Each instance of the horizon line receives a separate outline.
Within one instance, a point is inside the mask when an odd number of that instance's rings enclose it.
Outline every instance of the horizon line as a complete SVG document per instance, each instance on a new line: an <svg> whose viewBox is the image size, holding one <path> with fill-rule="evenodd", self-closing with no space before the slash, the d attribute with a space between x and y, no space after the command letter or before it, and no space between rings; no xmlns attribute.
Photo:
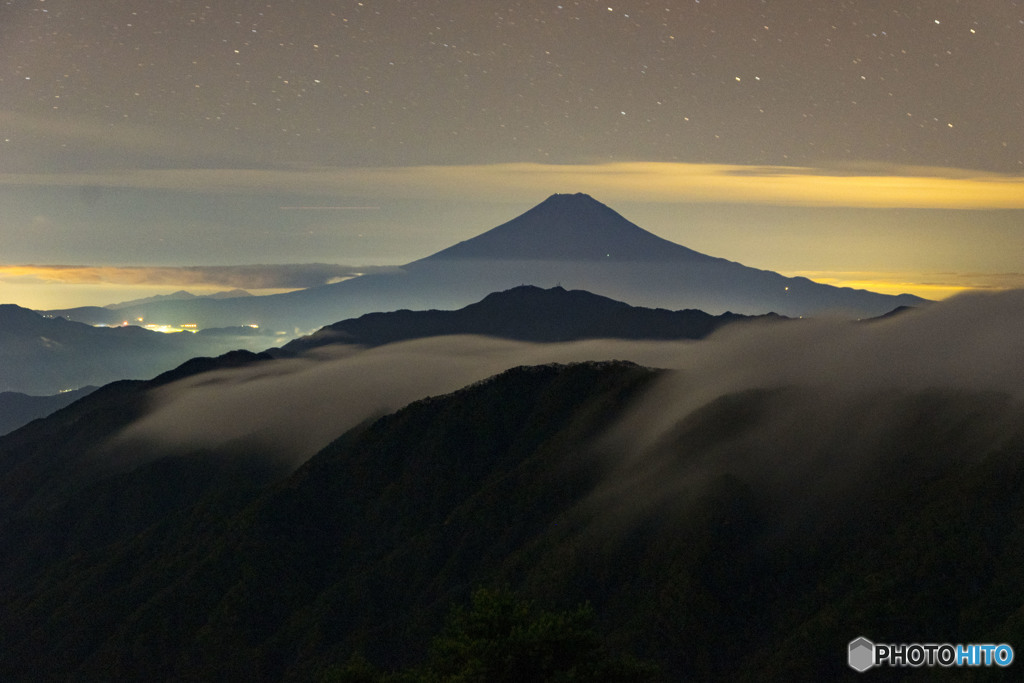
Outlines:
<svg viewBox="0 0 1024 683"><path fill-rule="evenodd" d="M894 209L987 210L1024 209L1024 176L955 168L876 164L836 166L794 166L635 161L592 164L513 163L379 167L303 167L295 169L125 169L117 171L44 174L0 172L0 187L82 186L166 190L210 194L270 191L315 197L346 195L373 200L392 199L448 200L470 197L474 201L509 203L552 194L553 189L575 187L604 202L703 203ZM379 204L337 205L296 204L292 210L376 210Z"/></svg>

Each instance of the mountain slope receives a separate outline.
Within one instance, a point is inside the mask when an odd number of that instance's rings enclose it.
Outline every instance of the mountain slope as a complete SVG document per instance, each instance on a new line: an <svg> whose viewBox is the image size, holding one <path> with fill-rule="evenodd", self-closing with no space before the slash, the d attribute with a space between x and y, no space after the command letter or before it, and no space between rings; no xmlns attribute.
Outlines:
<svg viewBox="0 0 1024 683"><path fill-rule="evenodd" d="M113 435L151 408L149 391L177 380L206 372L236 368L271 359L268 355L234 350L217 358L193 358L176 368L147 381L122 380L108 384L44 418L32 422L0 438L0 523L6 515L19 514L27 509L46 508L62 504L84 486L146 460L148 454L135 451L122 458L106 445ZM13 552L8 557L16 557L19 553Z"/></svg>
<svg viewBox="0 0 1024 683"><path fill-rule="evenodd" d="M582 193L571 195L557 194L510 221L471 239L459 243L409 265L456 259L516 260L521 261L623 261L635 263L649 261L721 261L661 238L633 224L605 205Z"/></svg>
<svg viewBox="0 0 1024 683"><path fill-rule="evenodd" d="M33 420L44 417L58 410L87 395L96 389L93 385L54 395L39 396L29 395L18 392L0 392L0 436L9 433Z"/></svg>
<svg viewBox="0 0 1024 683"><path fill-rule="evenodd" d="M517 368L444 397L426 399L341 437L278 485L233 487L227 476L161 515L141 514L141 529L88 545L73 533L95 533L96 525L80 523L63 542L78 553L50 564L16 595L5 595L0 618L0 670L7 678L88 679L100 674L141 681L158 676L183 679L311 680L358 651L384 669L416 662L449 605L462 603L475 586L498 585L558 609L589 601L610 644L662 663L668 680L836 680L852 675L845 662L845 644L860 634L886 641L1017 642L1024 634L1018 611L1024 600L1024 537L1015 521L1024 513L1024 422L1020 403L1003 394L944 390L842 392L821 387L750 390L720 396L683 417L651 450L637 451L601 437L658 375L626 362ZM78 520L90 520L134 491L149 491L170 470L182 489L199 481L195 460L151 464L72 501Z"/></svg>
<svg viewBox="0 0 1024 683"><path fill-rule="evenodd" d="M833 311L857 318L881 315L900 305L918 305L922 300L908 295L892 296L819 284L803 278L790 278L699 253L650 234L586 194L555 195L506 224L407 265L398 272L370 274L334 284L266 297L157 303L124 309L124 314L154 320L189 320L204 328L257 323L263 328L295 335L368 312L402 309L459 308L492 293L527 283L544 288L556 286L586 290L635 305L672 309L700 309L709 313L778 314L794 317Z"/></svg>
<svg viewBox="0 0 1024 683"><path fill-rule="evenodd" d="M477 427L459 436L467 449L458 460L406 460L400 451L391 451L385 460L359 458L351 463L369 479L325 480L317 470L301 472L261 497L250 489L253 478L209 476L227 466L244 467L245 459L166 458L91 485L53 509L25 508L0 528L2 546L33 536L48 541L27 560L6 555L2 586L20 588L19 592L2 594L5 615L0 618L0 632L6 645L0 657L0 670L6 678L90 677L101 670L135 680L178 670L183 677L237 676L252 665L261 667L265 681L278 678L293 663L274 645L257 654L245 641L275 636L304 598L328 587L337 561L363 569L379 561L377 544L365 545L357 539L377 523L363 527L362 514L392 516L379 485L401 494L391 483L393 476L423 476L436 484L413 497L394 500L399 518L415 507L437 524L446 506L473 495L482 486L507 487L519 461L546 443L570 444L597 431L652 374L648 371L623 363L522 369L469 390L470 404L428 400L376 430L398 446L410 429L417 434L431 420L439 429L425 446L439 448L471 415ZM111 502L135 500L163 477L167 501L163 516L151 504L129 524L98 524L109 517ZM302 483L336 490L320 503L359 512L329 529L291 526L317 517ZM265 576L275 584L261 607L244 596L252 579L261 585ZM239 631L219 625L240 609L255 616ZM363 623L360 607L353 603L342 618ZM433 625L446 608L443 602L423 616ZM177 625L170 631L153 630L154 620ZM301 549L311 542L327 554L310 555ZM372 602L384 597L374 591L363 596ZM137 568L129 576L120 574L127 564ZM247 498L252 502L247 512L238 505ZM72 510L78 522L66 526ZM273 540L280 531L293 538ZM304 567L285 567L298 559Z"/></svg>

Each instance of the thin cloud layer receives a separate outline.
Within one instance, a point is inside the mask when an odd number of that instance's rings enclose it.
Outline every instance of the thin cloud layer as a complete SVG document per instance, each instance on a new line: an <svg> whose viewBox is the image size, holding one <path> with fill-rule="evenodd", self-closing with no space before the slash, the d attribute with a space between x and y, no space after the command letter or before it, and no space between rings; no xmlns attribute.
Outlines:
<svg viewBox="0 0 1024 683"><path fill-rule="evenodd" d="M669 510L684 511L718 481L750 491L776 520L778 528L799 534L802 542L815 533L828 534L836 519L855 516L862 502L876 497L870 487L884 485L886 472L942 472L980 462L1009 448L1018 450L1024 438L1024 342L1019 325L1024 317L1024 290L991 294L967 294L887 319L857 324L810 320L758 330L727 327L706 343L689 346L682 371L667 373L606 436L601 450L607 451L611 471L588 504L621 529L646 516L658 516Z"/></svg>
<svg viewBox="0 0 1024 683"><path fill-rule="evenodd" d="M423 397L449 392L519 364L621 359L674 370L631 409L628 417L612 433L620 452L638 457L666 439L680 421L721 396L756 389L805 387L818 399L842 405L842 397L890 391L922 391L934 388L973 392L996 392L1024 399L1024 343L1018 324L1024 317L1024 290L994 294L966 294L892 318L859 324L836 320L798 321L781 325L728 326L703 342L659 342L593 341L565 344L539 345L475 337L447 337L414 341L366 350L324 348L306 357L258 364L241 369L206 373L154 390L152 411L120 434L116 443L131 452L151 452L155 444L172 449L221 447L231 443L260 443L261 449L296 465L352 426ZM836 408L835 420L841 421L841 408Z"/></svg>
<svg viewBox="0 0 1024 683"><path fill-rule="evenodd" d="M17 279L68 284L106 284L211 288L220 287L253 290L306 288L335 282L369 273L395 270L389 266L352 266L314 263L310 264L279 264L224 266L88 266L62 265L0 265L0 279Z"/></svg>
<svg viewBox="0 0 1024 683"><path fill-rule="evenodd" d="M277 360L238 369L210 372L167 385L152 392L153 410L121 433L113 445L120 452L152 452L156 449L217 448L236 443L256 444L261 451L297 465L345 431L370 418L386 414L420 398L450 392L514 366L613 358L635 358L649 365L657 365L684 345L606 341L543 345L470 336L433 338L400 343L364 350L347 347L323 347L301 358Z"/></svg>
<svg viewBox="0 0 1024 683"><path fill-rule="evenodd" d="M656 162L623 162L619 163L554 165L527 163L377 168L199 169L136 170L104 173L30 174L0 174L0 185L122 187L204 192L275 191L316 196L356 195L376 200L383 198L430 199L470 195L480 200L504 202L533 198L559 188L575 191L583 188L606 201L747 203L790 206L943 209L1024 209L1024 177L950 168L887 166L828 168Z"/></svg>
<svg viewBox="0 0 1024 683"><path fill-rule="evenodd" d="M1024 288L1024 273L957 273L953 272L939 273L898 273L883 271L851 271L801 270L797 271L781 271L783 275L790 277L804 277L828 285L868 290L888 294L910 293L931 300L943 299L958 293L973 290L986 290L993 291Z"/></svg>
<svg viewBox="0 0 1024 683"><path fill-rule="evenodd" d="M664 437L682 417L722 395L751 390L785 387L806 387L832 394L891 390L921 391L935 388L976 392L994 391L1024 399L1024 337L1020 333L1020 322L1024 317L1024 289L995 293L971 293L958 295L924 308L883 319L854 324L836 320L803 320L762 329L744 326L725 327L705 343L691 345L677 361L682 372L673 374L636 410L645 425L637 431L651 444Z"/></svg>

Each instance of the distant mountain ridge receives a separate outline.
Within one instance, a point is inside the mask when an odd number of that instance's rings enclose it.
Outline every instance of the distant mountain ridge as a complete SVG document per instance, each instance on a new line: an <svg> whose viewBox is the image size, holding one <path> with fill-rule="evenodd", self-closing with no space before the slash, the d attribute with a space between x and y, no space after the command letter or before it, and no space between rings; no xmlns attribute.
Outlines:
<svg viewBox="0 0 1024 683"><path fill-rule="evenodd" d="M781 320L781 316L750 316L728 313L715 316L696 310L673 311L638 307L585 291L524 285L493 293L459 310L436 310L376 312L330 324L310 336L297 339L283 346L280 353L292 353L329 343L377 346L398 341L444 335L483 335L523 341L548 342L606 338L623 339L701 339L725 324L753 320ZM46 395L86 385L98 385L121 379L145 379L196 356L216 356L238 347L255 352L272 346L275 339L249 327L208 329L197 333L161 334L135 326L95 327L57 317L49 317L12 305L0 305L0 390Z"/></svg>
<svg viewBox="0 0 1024 683"><path fill-rule="evenodd" d="M568 291L561 287L545 289L529 285L490 294L480 301L455 311L399 311L369 314L329 325L311 335L294 340L281 348L285 352L298 352L333 343L373 346L433 336L469 334L532 342L562 342L589 339L628 339L641 340L700 339L726 324L748 321L780 321L785 319L777 315L747 316L729 313L715 316L696 310L672 311L639 307L581 290Z"/></svg>
<svg viewBox="0 0 1024 683"><path fill-rule="evenodd" d="M273 338L227 333L190 334L186 332L166 334L136 326L96 327L58 317L48 317L12 304L2 304L0 308L0 390L36 394L55 394L59 391L106 383L121 379L147 378L196 356L216 356L237 348L264 348L273 343Z"/></svg>
<svg viewBox="0 0 1024 683"><path fill-rule="evenodd" d="M185 301L199 298L222 299L245 297L254 296L245 290L236 288L237 289L228 290L205 295L196 295L185 290L181 290L165 295L157 295L149 297L121 302L104 306L105 309L118 310L129 307L142 305L164 301Z"/></svg>
<svg viewBox="0 0 1024 683"><path fill-rule="evenodd" d="M713 314L731 312L752 315L772 312L791 317L831 312L855 318L879 316L901 305L918 306L925 300L909 295L894 296L821 284L802 277L791 278L697 252L647 232L586 194L557 194L505 224L406 265L397 272L373 273L341 282L282 294L223 300L199 299L182 302L169 301L124 308L120 314L176 324L189 321L203 328L250 324L296 336L343 319L371 312L404 309L451 309L467 305L491 293L526 284L547 288L558 285L588 291L639 306L678 309L698 309ZM57 312L78 320L90 321L95 312L81 309Z"/></svg>
<svg viewBox="0 0 1024 683"><path fill-rule="evenodd" d="M38 396L15 392L0 392L0 436L9 433L33 420L45 417L89 394L98 387L88 386L82 388L51 395Z"/></svg>

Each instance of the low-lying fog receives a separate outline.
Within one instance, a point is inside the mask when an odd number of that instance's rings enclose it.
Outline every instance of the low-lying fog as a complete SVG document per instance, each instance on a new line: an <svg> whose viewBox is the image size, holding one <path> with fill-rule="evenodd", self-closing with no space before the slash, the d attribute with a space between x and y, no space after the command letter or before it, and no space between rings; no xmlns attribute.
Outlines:
<svg viewBox="0 0 1024 683"><path fill-rule="evenodd" d="M543 345L469 336L424 339L364 350L349 347L321 348L299 358L270 361L191 377L153 390L151 411L118 435L115 445L132 445L135 452L151 452L160 448L217 448L236 442L259 443L261 451L297 465L345 431L365 420L395 410L418 398L447 393L517 365L617 359L673 370L627 411L625 421L611 431L629 452L640 453L663 438L690 413L722 395L755 388L804 387L815 390L816 402L835 402L834 411L842 411L840 397L872 391L944 388L975 392L996 391L1019 399L1024 391L1024 290L999 293L964 295L886 319L860 323L836 320L805 320L779 324L732 325L701 342L640 342L605 340Z"/></svg>

